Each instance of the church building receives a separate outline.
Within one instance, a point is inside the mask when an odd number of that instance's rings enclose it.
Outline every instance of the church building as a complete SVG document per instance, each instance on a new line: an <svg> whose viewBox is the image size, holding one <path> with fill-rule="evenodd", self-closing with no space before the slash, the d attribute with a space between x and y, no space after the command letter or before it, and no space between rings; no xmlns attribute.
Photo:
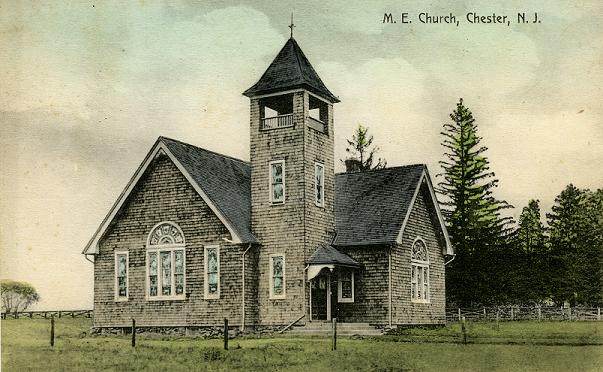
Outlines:
<svg viewBox="0 0 603 372"><path fill-rule="evenodd" d="M285 44L258 82L243 93L250 101L250 162L243 161L172 139L159 137L85 248L83 254L94 263L94 328L126 328L134 318L139 327L190 330L222 326L225 317L231 326L247 330L279 330L295 321L298 327L335 318L340 322L366 323L383 328L400 325L445 323L445 263L455 257L426 166L421 164L350 173L335 174L334 143L335 139L334 106L340 100L326 87L292 36Z"/></svg>

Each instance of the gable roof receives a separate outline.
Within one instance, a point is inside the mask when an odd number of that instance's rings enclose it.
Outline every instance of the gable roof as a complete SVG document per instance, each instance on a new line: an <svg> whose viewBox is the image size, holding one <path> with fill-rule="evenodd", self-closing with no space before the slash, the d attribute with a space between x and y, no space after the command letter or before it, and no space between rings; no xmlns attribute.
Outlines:
<svg viewBox="0 0 603 372"><path fill-rule="evenodd" d="M309 258L306 263L309 265L336 265L352 267L360 267L360 265L357 261L345 254L339 251L331 245L323 245L318 247L314 253Z"/></svg>
<svg viewBox="0 0 603 372"><path fill-rule="evenodd" d="M251 170L248 163L238 159L213 152L185 143L164 137L159 138L179 161L199 187L205 192L207 196L230 224L241 241L245 243L257 243L256 239L251 232L250 224L251 216L251 200L250 177Z"/></svg>
<svg viewBox="0 0 603 372"><path fill-rule="evenodd" d="M159 153L165 153L172 161L230 232L232 241L236 243L257 243L257 239L252 234L250 228L250 169L249 164L243 161L164 137L160 136L114 204L84 249L83 254L98 254L98 244L128 197L148 167Z"/></svg>
<svg viewBox="0 0 603 372"><path fill-rule="evenodd" d="M422 164L361 172L336 174L335 183L336 195L335 202L336 232L335 245L358 245L391 243L395 242L424 168Z"/></svg>
<svg viewBox="0 0 603 372"><path fill-rule="evenodd" d="M304 88L328 100L333 103L339 102L339 99L328 90L312 66L295 40L291 37L286 43L261 77L253 86L246 90L243 94L248 97L296 88Z"/></svg>
<svg viewBox="0 0 603 372"><path fill-rule="evenodd" d="M392 244L400 241L414 204L422 184L426 184L429 190L433 207L437 215L442 233L445 241L445 254L454 254L429 176L425 165L419 164L361 172L336 174L335 183L335 215L337 236L332 244L336 246L351 245Z"/></svg>
<svg viewBox="0 0 603 372"><path fill-rule="evenodd" d="M445 254L454 254L439 206L425 164L389 168L364 172L335 174L335 205L336 237L332 245L337 246L382 244L392 244L400 241L414 204L422 184L426 184L430 192L432 204L438 218L445 242ZM155 144L135 173L83 251L84 254L98 254L98 243L135 186L155 157L161 152L167 155L226 227L230 232L233 243L259 243L251 231L251 199L250 166L247 162L164 137L159 137ZM345 259L334 247L324 246L316 251L311 259L317 262L326 257L332 260Z"/></svg>

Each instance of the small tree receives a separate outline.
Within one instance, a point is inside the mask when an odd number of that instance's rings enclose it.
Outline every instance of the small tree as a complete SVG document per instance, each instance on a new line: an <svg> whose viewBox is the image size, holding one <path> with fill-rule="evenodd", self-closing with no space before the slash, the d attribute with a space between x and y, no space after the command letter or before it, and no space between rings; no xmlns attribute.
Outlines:
<svg viewBox="0 0 603 372"><path fill-rule="evenodd" d="M34 287L28 283L10 280L0 280L0 295L2 299L2 311L8 313L15 313L23 311L33 304L39 301L40 297Z"/></svg>
<svg viewBox="0 0 603 372"><path fill-rule="evenodd" d="M377 164L373 165L374 156L379 150L379 148L375 146L371 147L374 139L373 135L368 135L368 128L359 124L353 135L351 140L347 139L348 145L346 151L349 155L344 162L346 167L346 172L354 172L365 171L373 169L381 169L386 167L387 163L385 159L379 158Z"/></svg>

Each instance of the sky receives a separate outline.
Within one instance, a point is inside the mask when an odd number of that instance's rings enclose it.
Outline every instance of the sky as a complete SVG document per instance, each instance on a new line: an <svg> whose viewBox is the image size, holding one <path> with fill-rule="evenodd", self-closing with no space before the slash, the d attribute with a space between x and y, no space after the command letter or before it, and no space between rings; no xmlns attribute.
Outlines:
<svg viewBox="0 0 603 372"><path fill-rule="evenodd" d="M80 253L158 136L163 135L242 159L249 160L249 101L241 93L257 81L289 36L290 13L294 11L294 36L329 89L342 100L335 107L335 159L344 159L346 142L358 124L368 126L389 166L426 162L433 178L440 171L442 127L461 96L475 117L493 170L500 182L494 196L513 204L515 217L532 197L541 201L544 213L567 184L594 189L603 187L603 3L596 1L493 1L434 2L386 1L377 2L323 1L252 1L154 2L69 1L44 4L36 2L0 0L0 277L28 281L36 287L42 298L36 309L91 309L93 285L92 265ZM464 23L466 12L507 14L514 22L510 25ZM416 17L421 11L436 15L456 14L462 24L421 24ZM408 12L413 24L382 24L383 14ZM515 24L517 12L538 13L541 24Z"/></svg>

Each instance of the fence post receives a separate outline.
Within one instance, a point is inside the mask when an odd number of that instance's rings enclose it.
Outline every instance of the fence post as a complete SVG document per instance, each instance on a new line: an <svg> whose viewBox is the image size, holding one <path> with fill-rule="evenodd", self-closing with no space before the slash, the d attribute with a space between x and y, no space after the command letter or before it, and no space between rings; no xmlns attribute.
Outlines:
<svg viewBox="0 0 603 372"><path fill-rule="evenodd" d="M601 314L600 307L598 307L597 310L597 320L600 321L601 319Z"/></svg>
<svg viewBox="0 0 603 372"><path fill-rule="evenodd" d="M461 310L462 309L458 308L458 320L460 323L461 319Z"/></svg>
<svg viewBox="0 0 603 372"><path fill-rule="evenodd" d="M515 320L514 319L514 311L513 306L511 306L510 313L511 321Z"/></svg>
<svg viewBox="0 0 603 372"><path fill-rule="evenodd" d="M487 314L485 306L483 309L484 320L488 319L487 318Z"/></svg>
<svg viewBox="0 0 603 372"><path fill-rule="evenodd" d="M500 314L500 310L497 306L496 319L496 327L498 331L499 329L499 320Z"/></svg>
<svg viewBox="0 0 603 372"><path fill-rule="evenodd" d="M132 330L131 328L132 335L131 346L134 347L135 347L136 343L136 323L134 317L132 320Z"/></svg>
<svg viewBox="0 0 603 372"><path fill-rule="evenodd" d="M537 311L538 309L538 319L540 322L542 318L541 307L542 306L538 306Z"/></svg>
<svg viewBox="0 0 603 372"><path fill-rule="evenodd" d="M226 318L224 318L224 350L228 350L228 336L229 338L228 329L228 319Z"/></svg>
<svg viewBox="0 0 603 372"><path fill-rule="evenodd" d="M55 327L55 325L54 316L51 316L51 322L50 339L50 344L52 348L54 345Z"/></svg>
<svg viewBox="0 0 603 372"><path fill-rule="evenodd" d="M467 344L466 326L466 321L465 317L462 317L462 321L461 326L462 328L463 344Z"/></svg>
<svg viewBox="0 0 603 372"><path fill-rule="evenodd" d="M337 334L337 318L333 318L332 321L333 334L332 345L332 350L334 351L336 350Z"/></svg>

